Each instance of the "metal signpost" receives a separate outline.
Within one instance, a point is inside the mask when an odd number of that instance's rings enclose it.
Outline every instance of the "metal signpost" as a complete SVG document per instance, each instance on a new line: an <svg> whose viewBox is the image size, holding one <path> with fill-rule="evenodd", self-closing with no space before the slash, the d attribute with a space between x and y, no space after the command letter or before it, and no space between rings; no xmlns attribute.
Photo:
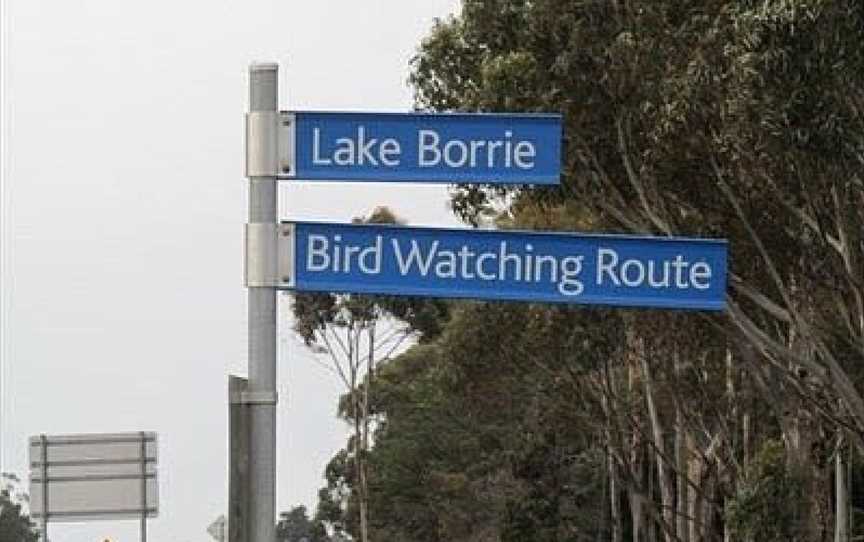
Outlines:
<svg viewBox="0 0 864 542"><path fill-rule="evenodd" d="M231 542L272 542L275 538L275 472L277 293L279 289L612 305L677 309L724 310L725 304L727 245L721 240L414 228L316 223L277 223L277 181L361 181L463 184L560 184L562 117L555 114L465 114L278 112L277 64L253 64L250 68L250 109L247 115L246 172L250 184L249 221L246 227L246 285L248 289L249 382L231 381L231 498L228 522Z"/></svg>
<svg viewBox="0 0 864 542"><path fill-rule="evenodd" d="M55 436L42 435L33 437L29 441L31 517L40 523L43 540L48 540L48 521L63 522L93 520L139 518L142 542L147 540L147 518L155 517L158 511L157 456L157 434L150 432L109 434L86 434Z"/></svg>
<svg viewBox="0 0 864 542"><path fill-rule="evenodd" d="M229 492L227 525L228 525L227 539L233 542L247 542L248 538L249 526L249 481L251 434L249 405L244 401L248 392L248 379L229 374L229 469L228 488Z"/></svg>
<svg viewBox="0 0 864 542"><path fill-rule="evenodd" d="M250 67L250 110L247 116L247 148L246 173L249 180L249 217L246 252L248 300L248 390L243 392L238 402L249 408L249 433L248 506L249 516L244 520L248 542L271 542L275 541L276 415L277 300L275 286L268 281L255 280L255 270L268 274L274 272L273 247L267 245L265 232L274 231L278 219L277 174L279 170L278 147L278 128L280 124L278 109L278 66L274 64L255 64ZM261 243L255 242L263 237L265 241Z"/></svg>

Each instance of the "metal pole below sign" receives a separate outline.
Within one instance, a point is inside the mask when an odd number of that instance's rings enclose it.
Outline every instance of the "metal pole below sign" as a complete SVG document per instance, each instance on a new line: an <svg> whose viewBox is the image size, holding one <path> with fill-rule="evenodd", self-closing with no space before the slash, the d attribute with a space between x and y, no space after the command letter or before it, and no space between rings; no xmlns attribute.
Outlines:
<svg viewBox="0 0 864 542"><path fill-rule="evenodd" d="M245 403L244 396L248 390L248 383L247 379L231 375L229 379L229 505L227 522L228 528L228 534L227 539L233 542L247 542L249 530L249 473L250 417L249 404Z"/></svg>

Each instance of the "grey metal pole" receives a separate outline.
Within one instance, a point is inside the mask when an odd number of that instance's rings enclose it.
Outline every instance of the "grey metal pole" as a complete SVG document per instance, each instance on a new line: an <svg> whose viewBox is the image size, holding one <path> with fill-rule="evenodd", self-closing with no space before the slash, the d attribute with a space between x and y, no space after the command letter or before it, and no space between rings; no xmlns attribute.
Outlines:
<svg viewBox="0 0 864 542"><path fill-rule="evenodd" d="M277 293L274 286L248 286L248 359L249 393L259 398L248 405L251 410L250 466L249 473L249 542L275 542L276 423ZM278 220L277 184L276 171L252 171L249 175L250 188L249 199L249 225L265 223L276 224ZM262 63L250 65L250 112L278 112L278 64ZM247 143L261 147L273 148L275 143L261 140ZM275 137L275 133L255 131L254 137Z"/></svg>

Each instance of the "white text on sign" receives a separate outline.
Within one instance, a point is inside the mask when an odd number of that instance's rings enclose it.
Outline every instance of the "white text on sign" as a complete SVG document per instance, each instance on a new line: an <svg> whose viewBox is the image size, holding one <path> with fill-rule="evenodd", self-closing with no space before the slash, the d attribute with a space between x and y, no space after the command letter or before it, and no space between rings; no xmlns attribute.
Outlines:
<svg viewBox="0 0 864 542"><path fill-rule="evenodd" d="M584 292L587 280L600 288L647 288L657 290L708 290L715 272L706 261L692 261L682 254L654 257L624 258L615 248L600 246L589 254L595 269L586 272L586 254L547 254L530 243L510 243L501 240L494 248L477 249L467 245L444 247L438 240L423 244L414 239L391 238L386 244L383 236L377 235L372 243L356 244L344 242L341 235L312 235L307 237L305 271L344 274L380 275L386 269L394 269L401 276L468 281L510 281L518 283L552 283L561 296L578 296Z"/></svg>
<svg viewBox="0 0 864 542"><path fill-rule="evenodd" d="M421 129L416 131L414 146L416 150L416 166L422 168L434 168L438 167L530 170L534 168L538 150L531 141L517 139L512 130L505 130L500 138L494 139L444 139L435 129ZM399 139L392 137L371 137L367 127L359 124L351 137L340 137L329 140L323 137L319 128L313 128L312 163L316 166L366 166L395 168L403 165L403 147Z"/></svg>

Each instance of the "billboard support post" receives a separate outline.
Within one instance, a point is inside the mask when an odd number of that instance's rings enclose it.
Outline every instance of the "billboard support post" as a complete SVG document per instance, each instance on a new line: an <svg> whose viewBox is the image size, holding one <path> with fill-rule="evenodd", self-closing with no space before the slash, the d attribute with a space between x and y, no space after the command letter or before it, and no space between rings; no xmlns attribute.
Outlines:
<svg viewBox="0 0 864 542"><path fill-rule="evenodd" d="M40 435L41 459L42 464L41 468L42 488L42 508L43 512L41 520L42 541L48 542L48 486L48 460L47 435Z"/></svg>
<svg viewBox="0 0 864 542"><path fill-rule="evenodd" d="M141 508L140 527L140 532L141 542L146 542L147 538L147 452L146 448L147 436L146 432L140 432L140 468L141 478L140 487L141 495L140 504Z"/></svg>

